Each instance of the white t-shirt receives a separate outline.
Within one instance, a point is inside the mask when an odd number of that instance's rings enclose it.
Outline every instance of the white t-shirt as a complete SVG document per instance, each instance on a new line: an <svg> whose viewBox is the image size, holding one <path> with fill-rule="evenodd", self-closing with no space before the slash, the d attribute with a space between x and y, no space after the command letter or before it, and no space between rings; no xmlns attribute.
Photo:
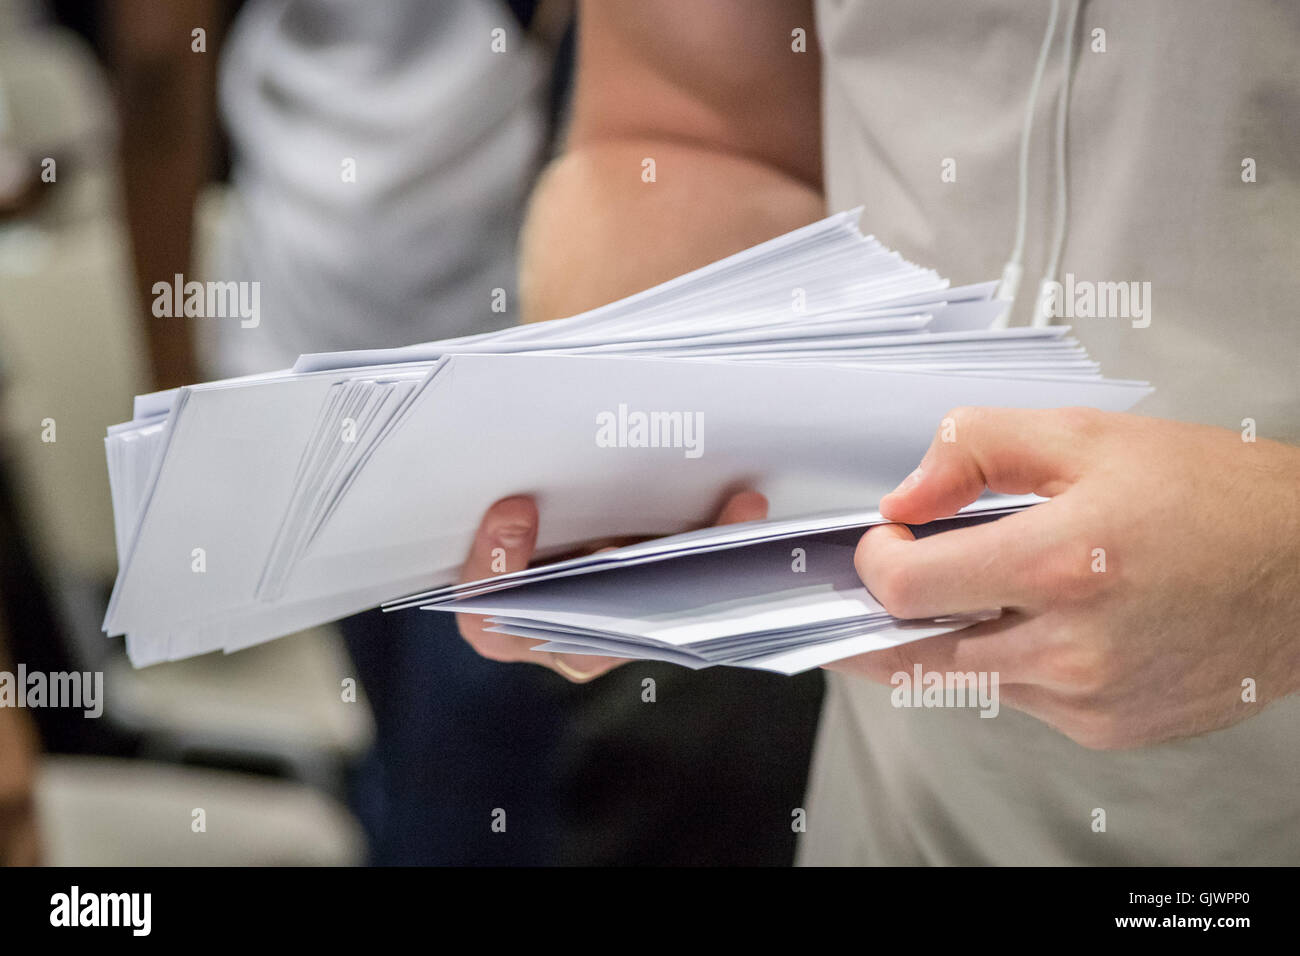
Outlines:
<svg viewBox="0 0 1300 956"><path fill-rule="evenodd" d="M524 202L541 160L545 133L542 57L504 4L479 0L387 0L375 4L342 0L251 0L239 15L221 62L220 102L234 151L232 212L223 243L219 280L260 281L260 320L257 328L242 328L238 321L213 320L216 374L233 375L284 367L302 352L399 346L514 324L515 247Z"/></svg>
<svg viewBox="0 0 1300 956"><path fill-rule="evenodd" d="M1151 282L1150 325L1136 329L1128 318L1067 319L1109 376L1150 380L1157 390L1136 412L1236 428L1252 417L1262 438L1300 439L1300 6L1264 0L1095 0L1082 7L1069 119L1069 220L1061 271L1082 280ZM1227 864L1300 863L1300 697L1276 702L1259 716L1217 733L1129 752L1090 752L1028 716L1005 709L993 720L971 709L895 709L887 687L832 674L814 761L801 862L823 864ZM824 54L824 136L829 208L865 206L863 226L913 260L933 264L957 283L998 277L1014 240L1019 132L1049 5L1003 0L935 2L818 0L817 23ZM1054 217L1053 122L1064 66L1058 32L1039 96L1031 161L1026 266L1018 318L1025 321L1046 259ZM1106 832L1092 829L1098 807L1106 811ZM1256 181L1242 180L1251 159Z"/></svg>

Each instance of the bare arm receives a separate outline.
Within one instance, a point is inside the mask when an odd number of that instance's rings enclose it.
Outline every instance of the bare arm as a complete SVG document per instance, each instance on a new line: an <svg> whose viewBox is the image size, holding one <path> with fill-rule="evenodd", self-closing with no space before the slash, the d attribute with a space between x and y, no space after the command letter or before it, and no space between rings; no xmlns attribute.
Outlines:
<svg viewBox="0 0 1300 956"><path fill-rule="evenodd" d="M534 194L524 231L520 281L526 322L572 314L631 293L819 218L824 212L821 188L819 69L810 3L769 0L663 0L650 5L626 0L601 0L581 5L573 119L564 153L549 166ZM808 53L792 51L792 30L807 30ZM654 160L655 182L642 181L643 160Z"/></svg>
<svg viewBox="0 0 1300 956"><path fill-rule="evenodd" d="M193 383L197 377L191 324L183 317L155 318L151 310L153 284L190 271L194 202L207 175L214 119L212 110L216 55L215 0L181 0L160 4L138 0L121 0L104 8L111 21L114 69L121 120L121 154L127 222L134 253L136 285L149 348L155 387L164 388ZM207 52L192 51L191 31L201 27L207 31Z"/></svg>
<svg viewBox="0 0 1300 956"><path fill-rule="evenodd" d="M535 192L525 227L521 283L525 320L538 321L578 312L636 291L821 217L818 70L816 52L794 53L790 33L798 26L811 33L812 19L808 4L763 0L664 0L649 4L620 0L599 0L582 5L574 112L566 152L551 165ZM511 497L496 503L485 515L462 573L463 580L479 579L501 570L492 555L501 556L510 571L527 565L533 554L540 515L530 497ZM621 663L614 658L535 653L531 641L487 631L482 618L461 614L457 616L462 635L481 654L495 660L536 662L576 681L589 680ZM766 516L767 501L755 492L740 492L723 503L715 523L755 520ZM641 178L646 158L655 161L655 182Z"/></svg>

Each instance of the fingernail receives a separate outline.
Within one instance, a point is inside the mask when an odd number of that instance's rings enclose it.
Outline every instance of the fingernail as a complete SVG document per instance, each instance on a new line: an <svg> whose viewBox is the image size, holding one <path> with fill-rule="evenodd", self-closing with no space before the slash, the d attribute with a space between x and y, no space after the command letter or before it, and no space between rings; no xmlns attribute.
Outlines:
<svg viewBox="0 0 1300 956"><path fill-rule="evenodd" d="M889 495L896 495L904 493L917 485L921 481L922 475L922 468L918 465Z"/></svg>
<svg viewBox="0 0 1300 956"><path fill-rule="evenodd" d="M580 682L592 679L613 668L618 663L617 659L603 657L591 655L578 655L558 653L552 653L552 659L559 671L571 680Z"/></svg>
<svg viewBox="0 0 1300 956"><path fill-rule="evenodd" d="M500 545L507 548L516 547L526 542L533 532L533 527L528 523L504 525L493 530L493 538Z"/></svg>

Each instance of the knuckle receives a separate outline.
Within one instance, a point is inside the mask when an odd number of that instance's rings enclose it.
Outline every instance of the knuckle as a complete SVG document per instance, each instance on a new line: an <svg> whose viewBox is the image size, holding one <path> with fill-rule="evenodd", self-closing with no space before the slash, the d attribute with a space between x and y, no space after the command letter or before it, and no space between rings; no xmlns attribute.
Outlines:
<svg viewBox="0 0 1300 956"><path fill-rule="evenodd" d="M1114 580L1115 571L1106 565L1097 565L1097 557L1087 534L1068 534L1037 561L1037 567L1028 569L1042 593L1049 595L1056 602L1068 604L1080 604L1095 598L1109 588Z"/></svg>
<svg viewBox="0 0 1300 956"><path fill-rule="evenodd" d="M895 646L877 651L867 655L871 660L869 670L872 677L882 683L892 683L895 675L901 673L910 675L913 662L909 653L903 647Z"/></svg>
<svg viewBox="0 0 1300 956"><path fill-rule="evenodd" d="M1103 589L1106 574L1093 571L1089 565L1086 552L1081 554L1071 554L1068 560L1062 560L1054 575L1055 589L1060 597L1071 603L1080 603L1093 597Z"/></svg>
<svg viewBox="0 0 1300 956"><path fill-rule="evenodd" d="M848 667L832 665L831 669L844 670L874 683L892 685L894 676L899 673L910 673L911 663L907 658L902 648L894 646L859 654L839 664L852 664Z"/></svg>
<svg viewBox="0 0 1300 956"><path fill-rule="evenodd" d="M1100 431L1103 423L1103 413L1096 409L1079 406L1070 406L1058 410L1057 415L1062 426L1070 432L1083 437L1093 437Z"/></svg>
<svg viewBox="0 0 1300 956"><path fill-rule="evenodd" d="M1110 677L1108 660L1104 654L1092 647L1066 646L1057 649L1045 662L1045 676L1053 685L1085 694L1094 694L1105 689Z"/></svg>
<svg viewBox="0 0 1300 956"><path fill-rule="evenodd" d="M1075 606L1090 603L1123 583L1121 563L1117 560L1115 536L1104 515L1097 514L1089 503L1073 502L1067 516L1043 526L1032 540L1032 546L1022 552L1019 568L1031 589L1053 605Z"/></svg>
<svg viewBox="0 0 1300 956"><path fill-rule="evenodd" d="M944 420L951 420L960 431L964 426L974 425L984 413L982 409L976 406L955 406L949 410Z"/></svg>
<svg viewBox="0 0 1300 956"><path fill-rule="evenodd" d="M873 574L870 591L880 604L892 615L899 618L909 618L915 616L917 594L913 578L903 569L895 565L884 567Z"/></svg>

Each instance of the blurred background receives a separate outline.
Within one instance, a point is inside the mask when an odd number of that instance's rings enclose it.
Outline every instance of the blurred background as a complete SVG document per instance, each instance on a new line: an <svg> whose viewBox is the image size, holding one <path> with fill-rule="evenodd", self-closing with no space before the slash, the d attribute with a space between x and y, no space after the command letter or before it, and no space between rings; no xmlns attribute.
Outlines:
<svg viewBox="0 0 1300 956"><path fill-rule="evenodd" d="M93 720L77 709L0 707L0 862L24 864L318 864L789 863L822 690L820 673L792 680L747 672L696 674L664 665L630 665L590 685L571 685L545 669L479 660L438 615L366 615L248 650L134 671L99 627L118 562L102 442L106 426L130 419L133 395L207 379L283 368L301 352L391 346L496 328L514 322L515 239L529 190L562 136L577 19L565 0L231 0L0 0L0 671L103 673L104 715ZM154 316L152 286L182 273L186 279L257 280L262 290L260 326ZM655 676L661 703L647 708L640 695L643 677ZM490 828L494 808L510 813L505 834ZM489 308L496 288L507 290L505 314Z"/></svg>

